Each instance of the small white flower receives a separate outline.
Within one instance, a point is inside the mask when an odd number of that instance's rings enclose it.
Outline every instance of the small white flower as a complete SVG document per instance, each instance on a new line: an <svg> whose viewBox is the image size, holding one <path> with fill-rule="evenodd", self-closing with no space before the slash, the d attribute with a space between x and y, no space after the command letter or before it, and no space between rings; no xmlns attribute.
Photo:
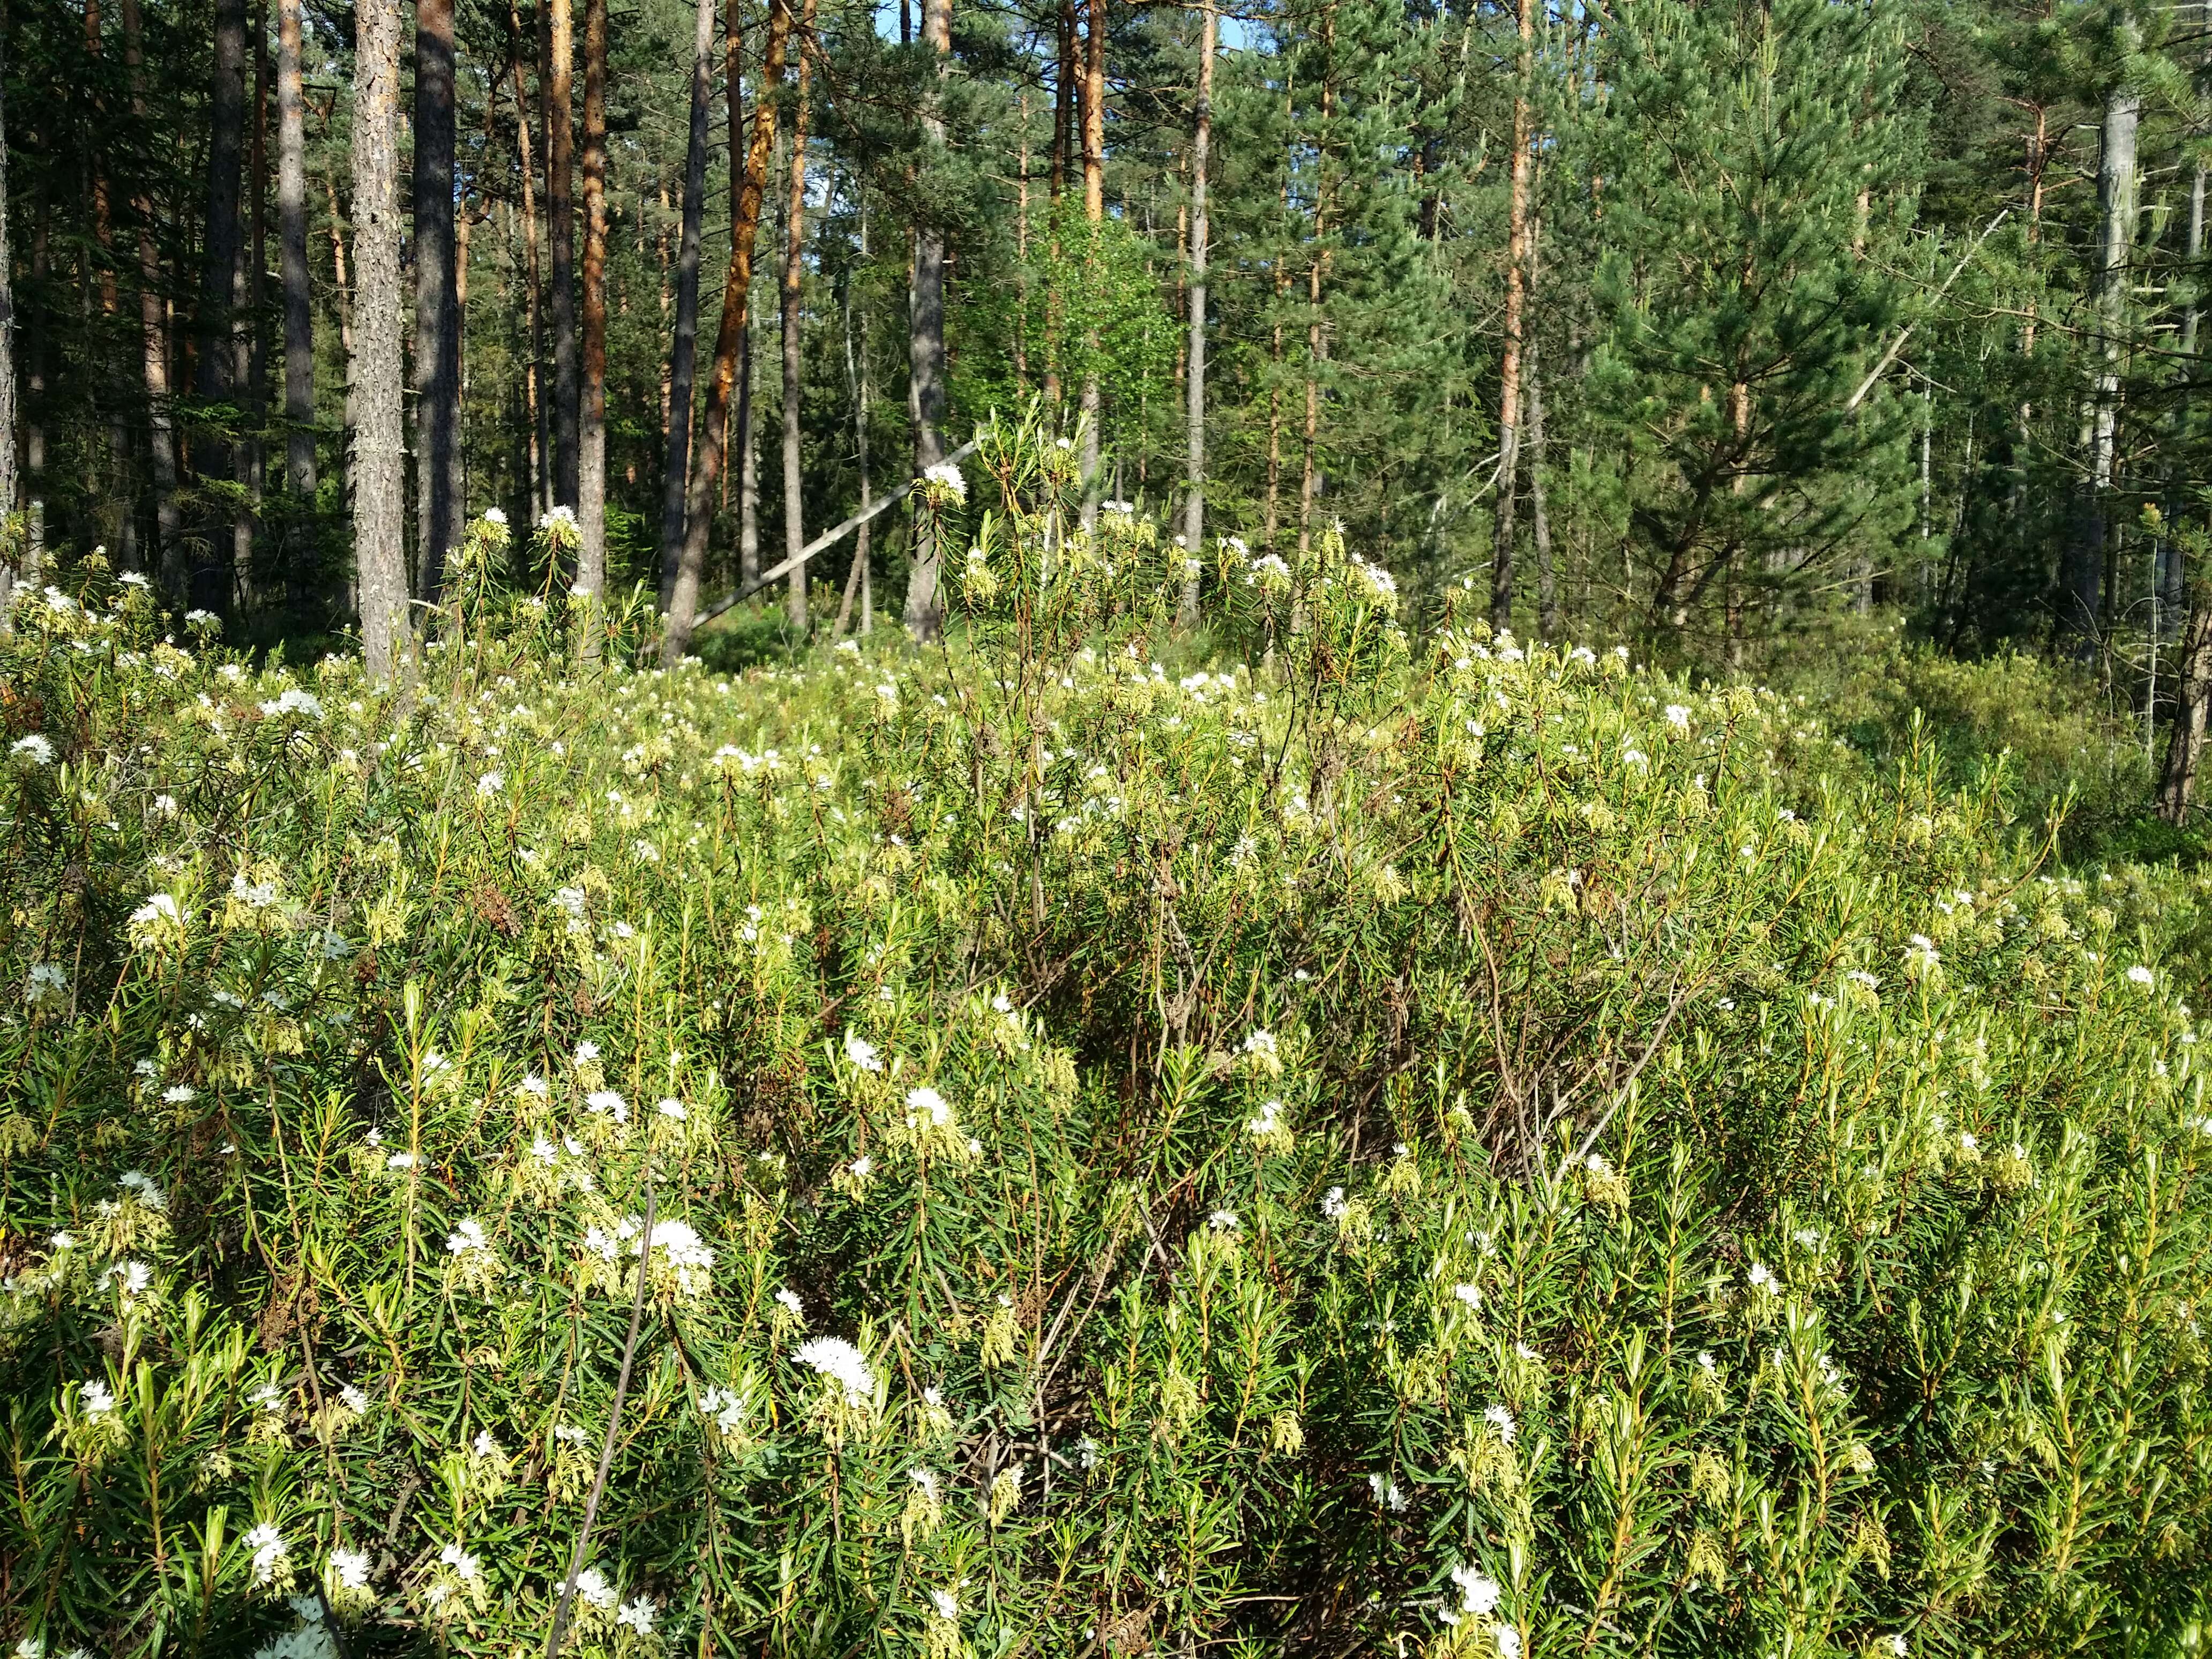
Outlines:
<svg viewBox="0 0 2212 1659"><path fill-rule="evenodd" d="M848 1404L860 1407L869 1402L875 1390L875 1377L864 1355L854 1345L838 1337L813 1338L795 1351L793 1358L839 1384Z"/></svg>
<svg viewBox="0 0 2212 1659"><path fill-rule="evenodd" d="M1756 1289L1771 1289L1774 1282L1772 1274L1764 1263L1753 1261L1747 1274L1748 1285Z"/></svg>
<svg viewBox="0 0 2212 1659"><path fill-rule="evenodd" d="M1481 1291L1478 1286L1470 1283L1463 1283L1455 1285L1453 1291L1454 1297L1470 1310L1479 1309L1482 1302Z"/></svg>
<svg viewBox="0 0 2212 1659"><path fill-rule="evenodd" d="M51 741L41 734L33 733L18 738L11 746L11 754L27 758L35 764L51 764L54 758L55 752Z"/></svg>
<svg viewBox="0 0 2212 1659"><path fill-rule="evenodd" d="M1494 1403L1485 1409L1484 1418L1496 1431L1501 1442L1507 1446L1513 1445L1517 1431L1517 1424L1511 1412L1502 1403Z"/></svg>
<svg viewBox="0 0 2212 1659"><path fill-rule="evenodd" d="M960 1610L957 1596L951 1592L942 1589L932 1589L929 1594L936 1616L949 1622L957 1620Z"/></svg>
<svg viewBox="0 0 2212 1659"><path fill-rule="evenodd" d="M1341 1217L1348 1207L1344 1188L1340 1186L1330 1188L1322 1201L1322 1210L1325 1218L1334 1219Z"/></svg>
<svg viewBox="0 0 2212 1659"><path fill-rule="evenodd" d="M1207 1219L1209 1229L1218 1233L1239 1231L1241 1224L1239 1215L1232 1210L1218 1208L1210 1212Z"/></svg>
<svg viewBox="0 0 2212 1659"><path fill-rule="evenodd" d="M927 1115L933 1125L943 1126L950 1121L951 1109L941 1095L933 1087L921 1086L909 1091L906 1098L910 1123L917 1121L923 1115Z"/></svg>
<svg viewBox="0 0 2212 1659"><path fill-rule="evenodd" d="M403 1171L415 1168L420 1161L416 1154L405 1152L395 1152L386 1158L386 1169Z"/></svg>
<svg viewBox="0 0 2212 1659"><path fill-rule="evenodd" d="M1515 1626L1500 1621L1491 1625L1489 1633L1500 1659L1521 1659L1522 1650L1522 1637Z"/></svg>
<svg viewBox="0 0 2212 1659"><path fill-rule="evenodd" d="M617 1592L608 1583L603 1572L596 1568L587 1568L577 1574L574 1583L576 1595L587 1606L603 1611L614 1607L618 1601Z"/></svg>
<svg viewBox="0 0 2212 1659"><path fill-rule="evenodd" d="M457 1543L449 1543L441 1549L440 1559L441 1564L453 1567L456 1577L465 1583L471 1581L477 1577L481 1570L478 1558L465 1550Z"/></svg>
<svg viewBox="0 0 2212 1659"><path fill-rule="evenodd" d="M1906 1638L1902 1634L1893 1634L1886 1638L1884 1644L1887 1651L1898 1659L1903 1659L1908 1653L1909 1648Z"/></svg>
<svg viewBox="0 0 2212 1659"><path fill-rule="evenodd" d="M459 1221L446 1240L446 1249L449 1253L458 1256L471 1252L489 1250L489 1246L482 1224L473 1217Z"/></svg>
<svg viewBox="0 0 2212 1659"><path fill-rule="evenodd" d="M878 1048L849 1028L844 1036L844 1049L849 1062L860 1070L873 1073L882 1072L883 1065Z"/></svg>
<svg viewBox="0 0 2212 1659"><path fill-rule="evenodd" d="M276 1527L263 1522L249 1530L242 1542L252 1552L252 1563L253 1581L257 1585L270 1582L278 1568L289 1556L289 1547Z"/></svg>
<svg viewBox="0 0 2212 1659"><path fill-rule="evenodd" d="M1462 1612L1486 1616L1496 1609L1501 1593L1501 1587L1498 1582L1474 1566L1462 1565L1451 1570L1449 1576L1453 1583L1459 1586L1462 1594Z"/></svg>
<svg viewBox="0 0 2212 1659"><path fill-rule="evenodd" d="M787 1286L775 1292L775 1300L789 1312L793 1318L803 1326L805 1322L804 1303L794 1291Z"/></svg>
<svg viewBox="0 0 2212 1659"><path fill-rule="evenodd" d="M1678 704L1669 704L1665 708L1664 715L1669 726L1677 730L1686 730L1690 721L1690 711L1686 707Z"/></svg>
<svg viewBox="0 0 2212 1659"><path fill-rule="evenodd" d="M362 1590L369 1588L370 1561L367 1553L334 1548L330 1558L332 1570L341 1588L350 1590Z"/></svg>
<svg viewBox="0 0 2212 1659"><path fill-rule="evenodd" d="M1410 1500L1407 1496L1395 1482L1381 1474L1370 1474L1367 1478L1372 1496L1377 1505L1393 1512L1402 1512L1408 1507Z"/></svg>
<svg viewBox="0 0 2212 1659"><path fill-rule="evenodd" d="M1962 1132L1960 1137L1961 1150L1968 1153L1977 1152L1978 1149L1978 1139L1972 1132Z"/></svg>
<svg viewBox="0 0 2212 1659"><path fill-rule="evenodd" d="M649 1636L659 1612L659 1604L647 1597L640 1596L623 1607L616 1615L616 1622L630 1629L641 1637Z"/></svg>
<svg viewBox="0 0 2212 1659"><path fill-rule="evenodd" d="M2148 988L2154 982L2154 974L2148 966L2138 964L2129 968L2126 972L2126 978L2134 984Z"/></svg>
<svg viewBox="0 0 2212 1659"><path fill-rule="evenodd" d="M963 476L957 465L948 461L932 465L924 470L923 477L927 483L940 486L963 503L966 498L966 487Z"/></svg>
<svg viewBox="0 0 2212 1659"><path fill-rule="evenodd" d="M655 1110L659 1116L683 1122L688 1118L688 1109L683 1102L674 1097L664 1097L657 1103Z"/></svg>
<svg viewBox="0 0 2212 1659"><path fill-rule="evenodd" d="M496 770L491 770L479 776L475 786L476 793L481 798L489 798L497 795L504 787L503 775Z"/></svg>
<svg viewBox="0 0 2212 1659"><path fill-rule="evenodd" d="M88 1420L97 1423L114 1411L116 1403L110 1389L105 1381L91 1380L80 1385L78 1395L79 1404Z"/></svg>
<svg viewBox="0 0 2212 1659"><path fill-rule="evenodd" d="M602 1089L587 1094L585 1103L587 1110L596 1115L610 1115L617 1124L626 1122L628 1115L627 1103L621 1094L614 1091Z"/></svg>
<svg viewBox="0 0 2212 1659"><path fill-rule="evenodd" d="M357 1415L365 1414L369 1408L371 1401L366 1393L356 1385L349 1383L342 1386L339 1395L342 1405L348 1410Z"/></svg>

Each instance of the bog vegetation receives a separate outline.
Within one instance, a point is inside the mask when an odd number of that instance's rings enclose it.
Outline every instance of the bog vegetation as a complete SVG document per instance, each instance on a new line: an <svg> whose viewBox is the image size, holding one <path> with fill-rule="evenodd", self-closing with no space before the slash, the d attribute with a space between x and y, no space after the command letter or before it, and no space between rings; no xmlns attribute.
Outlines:
<svg viewBox="0 0 2212 1659"><path fill-rule="evenodd" d="M1389 576L1328 532L1300 560L1210 542L1200 559L1212 653L1164 661L1189 564L1150 521L1109 507L1082 533L1079 450L995 426L969 466L926 487L957 625L927 649L869 644L726 673L652 660L648 619L568 592L564 520L515 549L497 514L473 520L409 675L378 685L353 658L250 663L94 559L15 600L3 678L0 1297L0 1636L31 1654L539 1652L571 1582L569 1652L623 1654L2170 1654L2198 1650L2212 1557L2212 1403L2206 1395L2212 1115L2198 1051L2203 880L2127 865L2073 874L2006 761L1966 767L1923 721L1874 762L1802 695L1684 684L1612 651L1530 646L1458 614L1411 639Z"/></svg>

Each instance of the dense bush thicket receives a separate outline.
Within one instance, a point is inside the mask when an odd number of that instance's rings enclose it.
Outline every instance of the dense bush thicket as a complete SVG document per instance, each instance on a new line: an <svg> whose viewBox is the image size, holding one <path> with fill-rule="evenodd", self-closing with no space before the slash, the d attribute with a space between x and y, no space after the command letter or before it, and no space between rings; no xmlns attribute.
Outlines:
<svg viewBox="0 0 2212 1659"><path fill-rule="evenodd" d="M1109 510L1095 544L1072 527L1070 454L1002 431L927 507L966 546L957 647L840 652L738 676L635 671L621 625L496 582L507 530L481 520L410 686L371 688L349 660L258 669L165 640L148 593L85 562L69 587L22 596L4 652L4 948L15 996L0 1026L5 1639L49 1653L542 1651L613 1416L612 1462L576 1591L574 1651L791 1654L2179 1652L2200 1638L2212 1549L2212 1405L2205 1399L2212 1130L2193 1017L2163 955L2199 901L2170 872L2066 879L2008 823L2002 776L1957 793L1929 747L1872 776L1805 706L1764 691L1685 690L1612 654L1531 649L1462 627L1409 644L1387 577L1328 538L1305 571L1222 544L1202 562L1220 666L1181 676L1154 663L1187 570L1146 525ZM642 1246L644 1311L616 1418Z"/></svg>

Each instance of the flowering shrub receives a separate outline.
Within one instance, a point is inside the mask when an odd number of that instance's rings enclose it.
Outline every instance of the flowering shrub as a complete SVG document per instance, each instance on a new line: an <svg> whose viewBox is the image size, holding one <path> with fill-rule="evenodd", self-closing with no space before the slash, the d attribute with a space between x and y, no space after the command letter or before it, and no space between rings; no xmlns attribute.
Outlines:
<svg viewBox="0 0 2212 1659"><path fill-rule="evenodd" d="M505 527L480 524L411 684L373 688L349 659L261 668L165 636L149 595L86 562L69 593L22 595L3 643L0 967L22 990L0 1021L0 1376L7 1392L4 1638L32 1652L244 1651L335 1620L349 1652L539 1650L570 1573L641 1283L640 1334L568 1623L570 1652L1237 1652L1498 1655L2173 1650L2205 1608L2212 1486L2204 1331L2212 1132L2192 1014L2166 961L2166 877L2086 884L2034 866L1995 796L1861 773L1806 714L1755 690L1690 690L1590 651L1530 648L1459 625L1419 646L1399 629L1390 581L1327 537L1303 567L1223 543L1202 561L1217 634L1250 654L1179 676L1156 661L1187 568L1133 513L1079 530L1067 455L1013 428L923 500L966 560L964 642L915 654L850 649L733 678L573 648L599 613L519 601L494 580Z"/></svg>

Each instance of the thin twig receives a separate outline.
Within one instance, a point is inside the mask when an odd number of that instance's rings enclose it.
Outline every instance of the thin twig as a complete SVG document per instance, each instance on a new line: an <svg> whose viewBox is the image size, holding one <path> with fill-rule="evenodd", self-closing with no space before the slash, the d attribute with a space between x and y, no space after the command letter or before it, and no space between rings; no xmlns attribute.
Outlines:
<svg viewBox="0 0 2212 1659"><path fill-rule="evenodd" d="M545 1659L556 1659L568 1624L576 1583L583 1565L598 1508L609 1473L641 1320L655 1213L655 1190L649 1179L647 1184L637 1283L631 1318L599 1462L549 1638Z"/></svg>

